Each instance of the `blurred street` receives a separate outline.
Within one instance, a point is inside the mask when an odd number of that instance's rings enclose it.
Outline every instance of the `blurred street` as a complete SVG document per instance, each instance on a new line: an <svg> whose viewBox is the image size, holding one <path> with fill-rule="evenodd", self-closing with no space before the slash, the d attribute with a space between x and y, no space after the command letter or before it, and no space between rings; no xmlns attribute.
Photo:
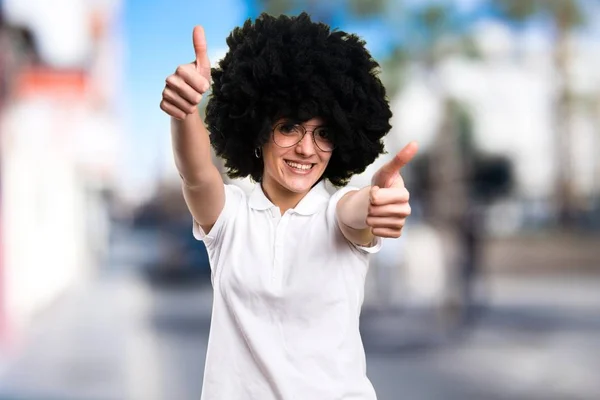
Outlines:
<svg viewBox="0 0 600 400"><path fill-rule="evenodd" d="M370 377L381 400L410 399L600 399L600 383L596 375L600 367L600 276L568 276L555 273L528 277L495 274L487 281L487 300L472 329L443 334L428 313L406 310L386 311L364 310L362 325ZM141 259L152 243L143 243L141 238L123 231L116 233L111 263L95 279L68 291L37 318L30 332L20 347L25 350L5 363L0 390L0 399L27 400L179 400L198 399L200 394L211 307L211 289L208 281L151 284L140 278L137 267L130 260Z"/></svg>

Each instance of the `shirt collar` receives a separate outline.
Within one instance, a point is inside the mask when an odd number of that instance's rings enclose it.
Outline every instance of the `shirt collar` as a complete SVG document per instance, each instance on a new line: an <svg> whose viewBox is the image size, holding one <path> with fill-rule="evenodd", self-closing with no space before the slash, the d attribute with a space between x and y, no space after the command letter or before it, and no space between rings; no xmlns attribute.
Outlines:
<svg viewBox="0 0 600 400"><path fill-rule="evenodd" d="M296 207L292 210L301 215L311 215L316 213L321 208L322 204L328 201L330 195L325 186L325 181L322 180L312 188L301 200ZM266 210L277 207L265 196L260 183L256 183L250 195L249 201L249 205L252 209L259 210Z"/></svg>

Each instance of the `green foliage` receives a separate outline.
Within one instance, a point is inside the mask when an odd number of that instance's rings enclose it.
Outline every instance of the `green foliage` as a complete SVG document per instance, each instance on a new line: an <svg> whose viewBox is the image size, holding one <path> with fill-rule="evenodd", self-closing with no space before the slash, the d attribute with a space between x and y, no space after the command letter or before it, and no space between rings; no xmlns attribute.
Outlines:
<svg viewBox="0 0 600 400"><path fill-rule="evenodd" d="M396 46L390 53L388 57L381 62L381 79L390 98L400 91L404 83L406 73L406 69L410 57L406 49L400 46Z"/></svg>
<svg viewBox="0 0 600 400"><path fill-rule="evenodd" d="M298 5L298 1L292 0L260 0L260 4L262 5L262 10L267 13L273 15L277 15L289 13L295 9Z"/></svg>
<svg viewBox="0 0 600 400"><path fill-rule="evenodd" d="M369 17L382 14L386 11L386 6L389 2L389 0L347 0L349 8L353 14L358 16L365 17Z"/></svg>
<svg viewBox="0 0 600 400"><path fill-rule="evenodd" d="M523 23L529 21L532 17L543 16L549 17L556 26L561 29L566 30L582 26L586 21L585 15L579 1L577 0L493 0L493 2L504 16L510 20Z"/></svg>
<svg viewBox="0 0 600 400"><path fill-rule="evenodd" d="M448 21L449 10L448 6L440 4L432 4L427 6L417 14L417 18L421 20L424 26L428 28L429 31L436 34L442 34L448 26L449 19Z"/></svg>
<svg viewBox="0 0 600 400"><path fill-rule="evenodd" d="M539 11L537 2L528 0L494 0L498 8L504 16L512 20L519 22L525 22Z"/></svg>

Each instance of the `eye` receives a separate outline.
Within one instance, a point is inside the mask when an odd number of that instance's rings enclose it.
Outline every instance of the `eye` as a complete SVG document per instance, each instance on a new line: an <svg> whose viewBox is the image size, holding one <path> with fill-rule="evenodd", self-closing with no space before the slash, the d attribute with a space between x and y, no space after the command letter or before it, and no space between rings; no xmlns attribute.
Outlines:
<svg viewBox="0 0 600 400"><path fill-rule="evenodd" d="M278 131L283 134L287 135L291 135L296 133L299 131L298 126L299 125L290 122L286 122L278 125Z"/></svg>
<svg viewBox="0 0 600 400"><path fill-rule="evenodd" d="M333 135L329 128L325 127L320 127L314 131L314 135L319 138L323 140L330 141L333 139Z"/></svg>

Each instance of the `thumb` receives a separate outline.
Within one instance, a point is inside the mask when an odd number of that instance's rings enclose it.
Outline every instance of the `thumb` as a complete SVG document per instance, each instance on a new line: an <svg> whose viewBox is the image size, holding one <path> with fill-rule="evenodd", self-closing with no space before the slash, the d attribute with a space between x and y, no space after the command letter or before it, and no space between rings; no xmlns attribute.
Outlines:
<svg viewBox="0 0 600 400"><path fill-rule="evenodd" d="M377 192L380 188L376 185L373 185L370 190L369 195L369 201L372 205L373 204L375 200L375 196Z"/></svg>
<svg viewBox="0 0 600 400"><path fill-rule="evenodd" d="M399 172L400 169L406 165L413 159L416 154L418 150L418 146L416 142L412 141L396 154L395 157L381 168L384 171L388 173Z"/></svg>
<svg viewBox="0 0 600 400"><path fill-rule="evenodd" d="M200 71L206 70L210 71L210 63L207 52L207 45L204 31L203 27L198 25L194 27L193 32L193 43L195 54L196 60L196 68Z"/></svg>

